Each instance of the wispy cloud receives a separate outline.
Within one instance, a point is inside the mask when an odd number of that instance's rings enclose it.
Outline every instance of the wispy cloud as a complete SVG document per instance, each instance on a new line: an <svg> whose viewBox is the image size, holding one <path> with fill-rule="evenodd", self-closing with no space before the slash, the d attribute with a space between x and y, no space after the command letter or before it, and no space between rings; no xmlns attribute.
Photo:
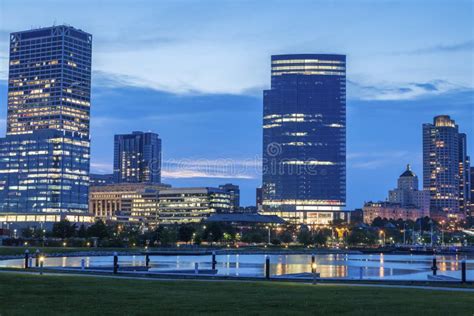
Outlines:
<svg viewBox="0 0 474 316"><path fill-rule="evenodd" d="M233 179L253 179L254 177L246 175L240 174L227 174L211 172L207 172L192 170L162 170L162 177L165 179L178 179L201 178L210 178Z"/></svg>
<svg viewBox="0 0 474 316"><path fill-rule="evenodd" d="M241 160L221 158L222 159L175 159L165 160L163 164L162 174L164 178L224 178L247 179L254 179L260 177L261 160L258 158L241 159Z"/></svg>
<svg viewBox="0 0 474 316"><path fill-rule="evenodd" d="M474 48L474 40L468 40L466 41L457 43L447 44L441 44L429 47L422 48L404 52L405 54L414 55L423 54L446 53L465 51L472 51Z"/></svg>
<svg viewBox="0 0 474 316"><path fill-rule="evenodd" d="M421 160L420 153L414 153L407 151L401 150L396 151L392 151L356 152L347 154L348 166L349 168L362 169L375 169L386 166L396 164L400 164L400 160L406 163L414 164Z"/></svg>
<svg viewBox="0 0 474 316"><path fill-rule="evenodd" d="M100 162L96 162L92 161L90 165L92 174L93 173L100 173L98 174L107 173L112 173L113 169L113 168L112 164L108 163Z"/></svg>
<svg viewBox="0 0 474 316"><path fill-rule="evenodd" d="M348 79L348 90L349 98L361 100L387 101L402 100L411 100L424 97L430 97L453 92L467 91L473 89L459 85L443 80L435 80L428 82L419 83L413 82L397 84L391 84L381 83L377 85L366 85Z"/></svg>

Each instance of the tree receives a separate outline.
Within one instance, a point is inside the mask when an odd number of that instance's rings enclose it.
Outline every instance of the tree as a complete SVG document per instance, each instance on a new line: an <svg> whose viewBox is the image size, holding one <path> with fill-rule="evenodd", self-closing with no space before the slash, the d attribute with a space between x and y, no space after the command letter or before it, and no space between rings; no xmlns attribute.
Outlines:
<svg viewBox="0 0 474 316"><path fill-rule="evenodd" d="M189 242L192 240L194 232L195 232L195 228L190 225L182 225L179 227L178 234L178 240L184 242L188 243Z"/></svg>
<svg viewBox="0 0 474 316"><path fill-rule="evenodd" d="M301 229L297 236L298 242L304 245L310 245L312 242L311 233L306 229Z"/></svg>
<svg viewBox="0 0 474 316"><path fill-rule="evenodd" d="M321 246L325 246L327 242L328 237L331 236L331 230L329 229L325 229L323 230L319 230L313 237L313 241L316 245Z"/></svg>
<svg viewBox="0 0 474 316"><path fill-rule="evenodd" d="M374 233L368 230L360 229L353 229L350 233L348 237L347 241L349 245L372 245L376 243L377 237Z"/></svg>
<svg viewBox="0 0 474 316"><path fill-rule="evenodd" d="M438 222L437 222L426 216L425 217L417 219L416 223L416 227L419 228L421 227L421 230L424 231L430 231L431 229L431 225L433 225L433 229L435 229L439 226Z"/></svg>
<svg viewBox="0 0 474 316"><path fill-rule="evenodd" d="M108 228L102 220L98 220L97 222L90 226L87 230L87 235L90 237L95 237L101 239L108 238L110 235Z"/></svg>
<svg viewBox="0 0 474 316"><path fill-rule="evenodd" d="M85 224L81 224L81 225L77 231L77 237L82 238L86 238L87 236L87 231L84 225Z"/></svg>
<svg viewBox="0 0 474 316"><path fill-rule="evenodd" d="M259 229L252 229L244 232L242 237L242 241L249 243L263 243L265 240L265 234L263 230Z"/></svg>
<svg viewBox="0 0 474 316"><path fill-rule="evenodd" d="M175 244L178 239L177 228L176 226L158 226L152 231L148 231L143 234L137 235L134 239L138 240L140 244L145 244L148 242L153 245L169 246Z"/></svg>
<svg viewBox="0 0 474 316"><path fill-rule="evenodd" d="M376 217L372 222L371 226L373 227L377 227L382 228L386 225L387 221L386 219L382 219L381 217Z"/></svg>
<svg viewBox="0 0 474 316"><path fill-rule="evenodd" d="M22 237L27 238L32 238L34 234L34 229L33 229L29 227L25 228L23 228L21 233Z"/></svg>
<svg viewBox="0 0 474 316"><path fill-rule="evenodd" d="M284 231L279 235L279 239L280 239L282 243L289 243L293 241L293 237L291 233L288 231Z"/></svg>
<svg viewBox="0 0 474 316"><path fill-rule="evenodd" d="M54 224L52 230L52 236L54 237L63 238L61 239L69 238L74 236L76 230L76 226L75 224L71 224L67 219L64 219L59 222L55 223Z"/></svg>
<svg viewBox="0 0 474 316"><path fill-rule="evenodd" d="M219 223L217 223L213 222L213 223L208 224L203 233L203 239L204 239L209 242L216 242L221 240L223 236L223 232L222 228Z"/></svg>

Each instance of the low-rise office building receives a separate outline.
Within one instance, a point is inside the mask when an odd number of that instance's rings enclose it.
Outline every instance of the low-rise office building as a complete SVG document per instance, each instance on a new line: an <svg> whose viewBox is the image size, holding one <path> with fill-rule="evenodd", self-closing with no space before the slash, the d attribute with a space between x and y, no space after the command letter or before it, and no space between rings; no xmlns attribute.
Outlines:
<svg viewBox="0 0 474 316"><path fill-rule="evenodd" d="M231 199L229 193L217 188L204 187L190 188L172 188L167 185L137 184L129 183L127 184L116 184L107 186L91 187L90 194L90 213L105 221L114 221L132 224L144 224L152 226L160 224L177 224L198 222L215 213L228 213L231 207Z"/></svg>
<svg viewBox="0 0 474 316"><path fill-rule="evenodd" d="M429 216L429 211L418 208L414 206L402 206L398 203L384 202L369 202L364 205L363 209L363 213L364 223L372 223L374 219L378 217L382 218L398 220L398 219L407 220L411 220L415 221L419 218Z"/></svg>
<svg viewBox="0 0 474 316"><path fill-rule="evenodd" d="M206 218L215 213L228 213L231 208L231 198L228 192L218 188L206 187L197 187L195 188L177 188L162 190L160 193L160 209L159 216L161 224L185 223L198 222Z"/></svg>
<svg viewBox="0 0 474 316"><path fill-rule="evenodd" d="M121 184L116 184L100 186L91 186L89 194L89 213L93 214L96 218L106 221L111 221L115 220L119 212L127 214L127 211L131 213L130 207L133 203L129 201L139 197L142 192L157 192L162 189L169 188L169 185L161 184L129 183L119 183Z"/></svg>

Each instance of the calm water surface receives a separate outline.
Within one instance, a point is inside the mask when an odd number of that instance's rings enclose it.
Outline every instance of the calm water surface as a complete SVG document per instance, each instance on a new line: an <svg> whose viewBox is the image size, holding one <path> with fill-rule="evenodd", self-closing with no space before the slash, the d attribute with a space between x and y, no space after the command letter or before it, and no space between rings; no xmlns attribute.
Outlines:
<svg viewBox="0 0 474 316"><path fill-rule="evenodd" d="M432 274L431 269L433 256L424 255L342 254L316 255L317 272L319 272L322 278L359 278L362 273L363 278L387 279L426 280L428 274ZM217 255L217 267L218 275L241 276L264 276L264 269L265 255L255 254L238 254L236 255ZM151 271L165 271L185 269L194 269L195 263L199 264L199 269L211 269L211 256L150 256ZM291 254L287 255L269 255L272 275L298 274L307 272L311 272L311 255L303 255ZM44 267L80 267L83 258L87 267L111 267L113 260L112 256L93 256L91 257L68 257L46 258ZM444 256L436 256L438 263L438 275L445 275L460 278L461 260L467 259L467 276L468 280L474 279L474 257L469 257L452 255ZM145 266L145 256L119 256L119 266ZM13 267L22 268L24 259L0 260L0 267Z"/></svg>

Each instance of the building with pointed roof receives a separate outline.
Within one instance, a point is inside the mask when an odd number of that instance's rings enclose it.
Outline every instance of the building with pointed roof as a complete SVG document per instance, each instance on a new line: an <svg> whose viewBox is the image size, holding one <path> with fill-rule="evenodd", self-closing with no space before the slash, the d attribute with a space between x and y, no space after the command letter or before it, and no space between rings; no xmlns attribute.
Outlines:
<svg viewBox="0 0 474 316"><path fill-rule="evenodd" d="M412 171L410 164L408 164L406 170L402 173L398 179L397 184L397 188L389 191L389 197L388 199L390 203L396 203L403 207L415 207L421 209L425 213L429 213L429 192L422 190L418 190L418 178L416 174Z"/></svg>

